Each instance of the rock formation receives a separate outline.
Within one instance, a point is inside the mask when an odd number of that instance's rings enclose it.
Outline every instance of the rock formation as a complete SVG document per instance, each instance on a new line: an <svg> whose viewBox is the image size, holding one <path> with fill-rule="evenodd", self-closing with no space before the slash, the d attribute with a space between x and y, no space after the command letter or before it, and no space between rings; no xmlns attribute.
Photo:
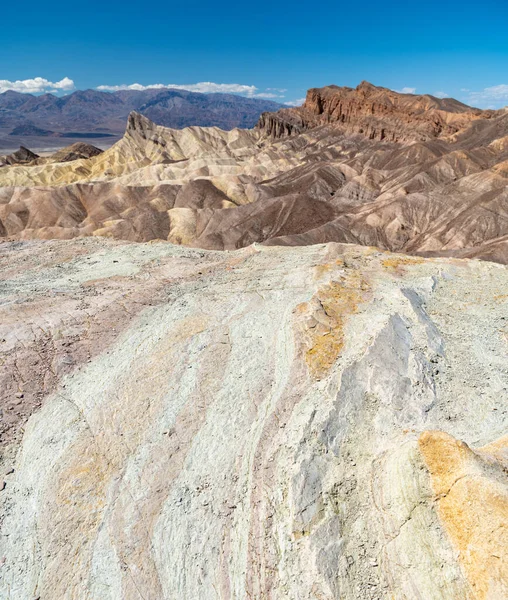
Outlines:
<svg viewBox="0 0 508 600"><path fill-rule="evenodd" d="M489 117L493 112L474 109L452 98L441 99L428 95L401 94L385 88L377 87L363 80L355 89L344 87L332 86L310 89L302 107L283 109L273 115L268 113L261 116L258 127L270 135L276 137L288 135L321 125L331 124L341 126L346 132L359 133L371 139L385 140L395 142L424 141L437 137L446 137L461 131L476 119Z"/></svg>
<svg viewBox="0 0 508 600"><path fill-rule="evenodd" d="M227 253L185 248L159 241L143 245L89 237L81 240L8 242L0 245L0 393L2 397L2 485L0 511L0 597L9 600L118 600L287 598L340 600L489 600L508 596L506 439L508 374L506 368L508 270L493 263L445 258L426 259L386 253L354 245L327 244L295 248L255 246ZM193 190L192 201L201 207L200 190Z"/></svg>
<svg viewBox="0 0 508 600"><path fill-rule="evenodd" d="M256 130L191 127L180 130L163 128L136 112L130 114L125 135L116 145L99 155L64 163L40 158L35 164L0 169L0 236L10 239L63 238L97 235L137 241L163 239L180 244L216 250L241 248L255 242L282 245L296 245L332 242L354 243L414 254L475 257L507 263L508 259L508 112L475 110L454 100L400 94L362 82L356 89L331 87L309 91L305 106L263 116Z"/></svg>
<svg viewBox="0 0 508 600"><path fill-rule="evenodd" d="M0 593L4 600L498 600L508 597L508 445L507 428L508 272L508 257L508 112L475 110L453 100L398 94L363 82L356 89L331 87L309 91L304 107L263 115L255 130L202 127L168 129L133 111L123 138L106 151L76 144L51 156L37 157L24 150L0 170ZM101 99L108 106L133 100L129 93ZM65 104L70 115L89 97L80 95ZM54 101L43 96L32 103L42 110Z"/></svg>
<svg viewBox="0 0 508 600"><path fill-rule="evenodd" d="M78 142L53 153L49 158L49 162L67 162L75 160L86 159L97 156L103 152L102 150L90 144L82 142Z"/></svg>
<svg viewBox="0 0 508 600"><path fill-rule="evenodd" d="M0 167L7 166L29 164L38 158L38 155L23 146L20 146L19 150L8 155L0 156Z"/></svg>
<svg viewBox="0 0 508 600"><path fill-rule="evenodd" d="M90 144L78 142L69 146L63 148L47 156L41 157L23 146L16 152L6 156L0 157L0 167L5 166L15 166L20 165L31 166L43 165L53 163L59 163L82 159L86 159L97 156L104 151Z"/></svg>

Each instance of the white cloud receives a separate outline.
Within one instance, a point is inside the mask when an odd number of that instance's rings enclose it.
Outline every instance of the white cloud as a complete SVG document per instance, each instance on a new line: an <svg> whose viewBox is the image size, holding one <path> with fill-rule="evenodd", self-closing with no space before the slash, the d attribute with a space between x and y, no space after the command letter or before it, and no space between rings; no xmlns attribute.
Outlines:
<svg viewBox="0 0 508 600"><path fill-rule="evenodd" d="M295 107L300 106L304 103L306 99L305 98L301 98L293 101L289 101L284 103L286 106L290 106Z"/></svg>
<svg viewBox="0 0 508 600"><path fill-rule="evenodd" d="M416 90L416 88L412 87L404 87L400 90L395 90L396 92L404 94L415 94Z"/></svg>
<svg viewBox="0 0 508 600"><path fill-rule="evenodd" d="M284 98L283 93L287 90L280 88L268 88L264 91L259 91L257 87L252 85L236 84L228 84L209 82L201 82L193 84L164 84L160 83L144 85L138 83L117 85L102 85L97 87L98 90L111 92L125 90L129 90L142 91L150 89L169 89L167 88L203 93L225 93L238 94L252 98L260 98L271 99Z"/></svg>
<svg viewBox="0 0 508 600"><path fill-rule="evenodd" d="M99 86L95 89L102 91L121 91L126 90L143 91L149 89L164 89L168 86L161 84L155 84L146 86L136 83L128 85L118 85L114 86L102 85Z"/></svg>
<svg viewBox="0 0 508 600"><path fill-rule="evenodd" d="M19 80L16 81L0 80L0 93L10 90L22 93L29 93L33 94L42 93L50 91L54 93L57 93L61 91L71 91L75 89L74 81L67 77L57 82L52 82L44 78L37 77L33 79Z"/></svg>
<svg viewBox="0 0 508 600"><path fill-rule="evenodd" d="M495 86L487 87L480 91L474 91L469 93L468 102L473 105L485 108L500 108L508 103L508 83Z"/></svg>
<svg viewBox="0 0 508 600"><path fill-rule="evenodd" d="M273 99L284 98L284 88L268 88L264 91L260 91L256 86L232 83L228 84L208 82L200 82L186 85L178 84L164 84L160 83L144 85L138 83L117 85L100 85L96 89L102 91L109 91L132 90L141 91L151 89L165 89L169 88L204 93L225 93L238 94L253 98L260 98ZM13 90L18 92L35 94L47 92L55 93L75 91L74 81L66 77L57 82L52 82L44 78L37 77L32 79L14 81L0 80L0 93L9 90Z"/></svg>
<svg viewBox="0 0 508 600"><path fill-rule="evenodd" d="M461 88L461 90L459 91L463 92L467 92L471 91L467 88Z"/></svg>
<svg viewBox="0 0 508 600"><path fill-rule="evenodd" d="M106 91L135 90L141 91L151 89L162 89L169 88L204 93L235 93L244 95L254 97L258 91L257 86L238 84L227 84L208 82L202 82L193 84L163 84L159 83L155 84L143 85L137 83L126 85L128 84L116 85L112 86L106 85L97 86L97 90Z"/></svg>
<svg viewBox="0 0 508 600"><path fill-rule="evenodd" d="M264 93L258 93L250 95L249 96L249 97L256 98L262 98L271 99L280 98L284 98L284 95L262 92Z"/></svg>
<svg viewBox="0 0 508 600"><path fill-rule="evenodd" d="M438 98L442 98L441 99L445 98L449 98L449 94L443 91L435 91L433 95Z"/></svg>

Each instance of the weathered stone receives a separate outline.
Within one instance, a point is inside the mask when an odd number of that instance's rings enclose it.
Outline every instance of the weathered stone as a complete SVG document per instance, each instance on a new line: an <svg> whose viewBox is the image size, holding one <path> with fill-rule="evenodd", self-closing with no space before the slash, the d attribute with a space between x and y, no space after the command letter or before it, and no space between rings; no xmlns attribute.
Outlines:
<svg viewBox="0 0 508 600"><path fill-rule="evenodd" d="M43 599L118 600L287 598L340 600L483 600L506 597L506 508L508 501L505 466L508 374L506 368L508 270L499 264L451 259L425 259L381 253L371 248L334 244L289 248L255 246L225 253L188 249L164 243L137 244L89 239L3 244L0 259L0 392L10 399L23 378L24 407L33 414L27 422L11 420L4 434L3 468L16 467L2 495L0 553L3 558L0 597L9 600ZM54 369L72 351L73 362Z"/></svg>

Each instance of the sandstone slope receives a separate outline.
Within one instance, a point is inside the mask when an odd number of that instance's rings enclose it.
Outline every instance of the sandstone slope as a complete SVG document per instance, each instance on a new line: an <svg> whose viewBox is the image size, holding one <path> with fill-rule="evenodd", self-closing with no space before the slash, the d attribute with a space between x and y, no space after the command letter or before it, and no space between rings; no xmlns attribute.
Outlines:
<svg viewBox="0 0 508 600"><path fill-rule="evenodd" d="M0 244L0 388L3 416L0 557L0 597L10 600L118 600L287 598L339 600L492 600L507 597L507 426L508 272L506 267L487 262L407 257L358 246L331 244L296 248L255 246L229 253L184 248L161 242L135 244L92 238L68 241L23 241Z"/></svg>

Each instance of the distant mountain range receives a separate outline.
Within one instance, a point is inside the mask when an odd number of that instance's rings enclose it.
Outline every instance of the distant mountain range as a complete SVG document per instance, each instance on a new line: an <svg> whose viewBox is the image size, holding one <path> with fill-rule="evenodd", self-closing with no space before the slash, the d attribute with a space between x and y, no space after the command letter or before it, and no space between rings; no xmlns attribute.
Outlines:
<svg viewBox="0 0 508 600"><path fill-rule="evenodd" d="M226 94L206 94L170 89L150 89L143 91L126 90L109 93L92 90L78 91L63 97L47 94L37 96L10 91L0 94L0 148L13 148L20 144L32 147L43 145L53 146L62 145L58 138L70 138L75 141L83 139L96 140L103 138L111 142L120 138L124 131L128 114L134 110L167 127L180 129L189 126L215 126L228 130L238 127L249 128L254 126L263 112L278 110L282 106L272 101Z"/></svg>

